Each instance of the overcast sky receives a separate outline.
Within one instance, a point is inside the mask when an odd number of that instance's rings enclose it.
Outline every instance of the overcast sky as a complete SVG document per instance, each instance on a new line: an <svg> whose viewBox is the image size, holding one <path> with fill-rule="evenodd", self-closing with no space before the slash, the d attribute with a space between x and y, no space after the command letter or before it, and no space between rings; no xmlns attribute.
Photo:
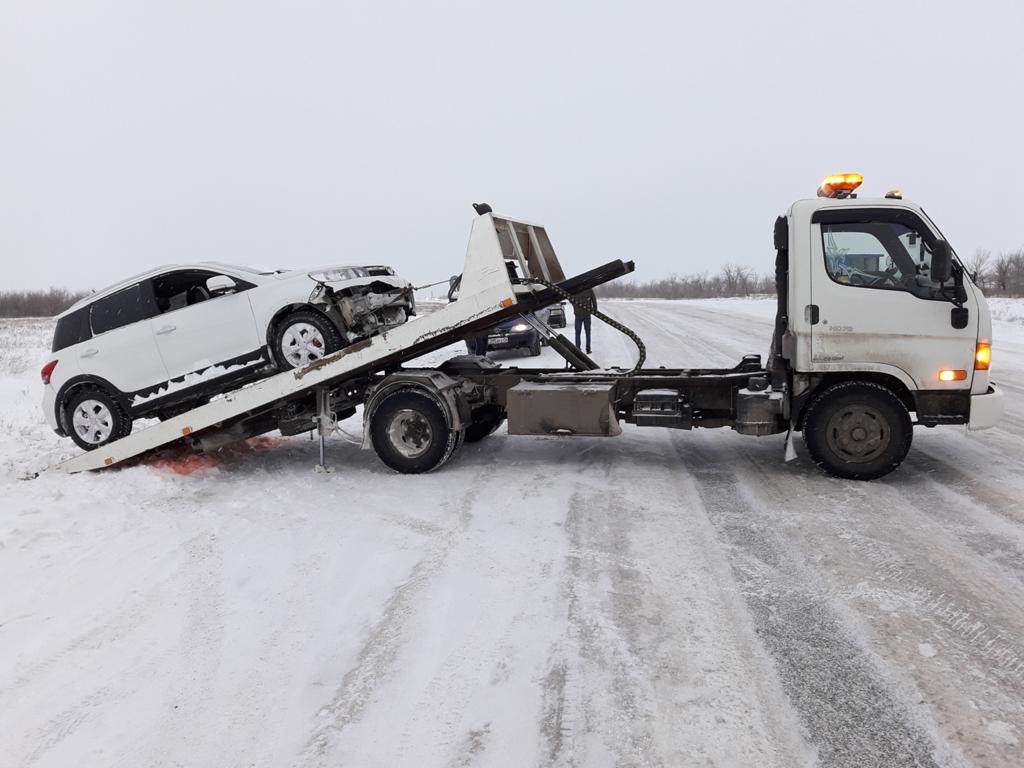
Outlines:
<svg viewBox="0 0 1024 768"><path fill-rule="evenodd" d="M861 171L869 196L897 187L926 207L963 257L982 245L995 250L1024 247L1024 63L1024 2L1002 2L552 2L192 2L0 0L0 253L3 287L97 288L157 264L205 260L288 266L385 262L419 284L460 272L474 201L489 201L496 211L545 224L567 272L575 273L617 257L635 259L639 278L716 269L726 261L770 269L773 218L832 172Z"/></svg>

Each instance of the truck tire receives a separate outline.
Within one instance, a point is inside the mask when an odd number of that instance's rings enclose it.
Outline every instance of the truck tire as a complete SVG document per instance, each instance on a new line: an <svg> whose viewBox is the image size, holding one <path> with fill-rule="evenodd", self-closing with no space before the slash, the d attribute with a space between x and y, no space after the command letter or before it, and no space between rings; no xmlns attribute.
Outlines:
<svg viewBox="0 0 1024 768"><path fill-rule="evenodd" d="M484 439L498 429L505 420L504 410L495 406L486 406L474 415L474 421L465 429L464 442L469 443L474 443Z"/></svg>
<svg viewBox="0 0 1024 768"><path fill-rule="evenodd" d="M371 440L378 457L393 470L405 474L417 474L431 471L444 464L461 442L462 432L451 429L444 411L436 399L422 390L402 389L385 396L374 409L370 419Z"/></svg>
<svg viewBox="0 0 1024 768"><path fill-rule="evenodd" d="M869 480L881 477L896 469L908 453L912 440L912 425L907 407L890 388L871 382L842 382L828 387L813 399L805 414L803 432L806 445L815 463L827 473L847 479Z"/></svg>
<svg viewBox="0 0 1024 768"><path fill-rule="evenodd" d="M312 362L336 351L342 347L343 341L339 331L331 321L314 310L298 310L286 316L276 324L272 337L272 352L277 366L281 371L304 367Z"/></svg>
<svg viewBox="0 0 1024 768"><path fill-rule="evenodd" d="M93 450L130 434L132 430L132 419L120 402L106 391L98 387L83 387L74 391L64 404L64 415L68 434L77 445L85 450Z"/></svg>

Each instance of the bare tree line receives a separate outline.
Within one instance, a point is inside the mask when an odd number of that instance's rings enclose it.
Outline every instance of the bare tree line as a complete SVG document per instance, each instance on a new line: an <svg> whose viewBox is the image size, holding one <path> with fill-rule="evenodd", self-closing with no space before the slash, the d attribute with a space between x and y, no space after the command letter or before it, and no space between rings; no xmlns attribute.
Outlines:
<svg viewBox="0 0 1024 768"><path fill-rule="evenodd" d="M73 292L63 288L56 288L52 287L46 290L24 290L20 291L4 290L0 291L0 317L7 318L30 317L48 317L56 315L63 311L82 298L89 295L92 291L81 291Z"/></svg>
<svg viewBox="0 0 1024 768"><path fill-rule="evenodd" d="M987 249L978 249L965 265L972 276L975 282L987 295L1024 297L1024 248L1011 252L1004 252L994 255Z"/></svg>
<svg viewBox="0 0 1024 768"><path fill-rule="evenodd" d="M679 275L643 282L631 281L614 281L595 289L599 296L606 298L652 298L675 299L735 297L775 293L774 274L760 273L747 266L724 265L717 274L702 273ZM978 249L965 264L975 281L987 295L1004 296L1024 296L1024 247L1015 251L993 255L989 249ZM49 317L60 313L77 301L89 295L91 291L74 291L52 287L46 290L0 291L0 317Z"/></svg>
<svg viewBox="0 0 1024 768"><path fill-rule="evenodd" d="M626 281L614 281L595 289L598 295L605 298L652 298L675 299L710 298L748 296L754 294L775 294L775 275L767 273L759 274L753 269L745 266L726 265L716 274L703 273L684 275L672 275L666 278L644 282Z"/></svg>

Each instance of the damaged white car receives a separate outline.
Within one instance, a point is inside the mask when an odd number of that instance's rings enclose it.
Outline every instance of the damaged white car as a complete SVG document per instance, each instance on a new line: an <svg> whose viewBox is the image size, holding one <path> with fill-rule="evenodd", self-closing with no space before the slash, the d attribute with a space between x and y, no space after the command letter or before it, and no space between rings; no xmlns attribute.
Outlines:
<svg viewBox="0 0 1024 768"><path fill-rule="evenodd" d="M43 409L51 428L89 450L129 434L134 418L155 416L165 418L200 404L212 396L278 370L302 367L348 345L403 323L416 311L412 286L385 266L347 266L298 271L265 271L216 263L163 267L127 280L86 298L58 316L50 360L41 371L45 390Z"/></svg>

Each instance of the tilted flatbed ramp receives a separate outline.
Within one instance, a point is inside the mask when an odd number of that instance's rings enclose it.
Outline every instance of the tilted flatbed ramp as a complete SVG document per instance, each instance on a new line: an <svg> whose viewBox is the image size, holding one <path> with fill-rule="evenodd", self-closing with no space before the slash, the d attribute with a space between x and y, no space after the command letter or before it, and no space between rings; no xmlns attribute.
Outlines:
<svg viewBox="0 0 1024 768"><path fill-rule="evenodd" d="M531 312L562 300L562 295L548 288L540 289L512 284L507 263L515 264L520 275L547 279L573 295L633 271L633 262L614 261L566 280L543 227L486 213L473 221L458 300L428 315L417 317L382 334L343 349L307 367L277 374L218 397L209 403L61 463L56 468L71 473L112 466L167 445L175 441L271 408L275 404L325 387L336 388L347 380L394 368L405 362L459 341L477 336L509 317Z"/></svg>

